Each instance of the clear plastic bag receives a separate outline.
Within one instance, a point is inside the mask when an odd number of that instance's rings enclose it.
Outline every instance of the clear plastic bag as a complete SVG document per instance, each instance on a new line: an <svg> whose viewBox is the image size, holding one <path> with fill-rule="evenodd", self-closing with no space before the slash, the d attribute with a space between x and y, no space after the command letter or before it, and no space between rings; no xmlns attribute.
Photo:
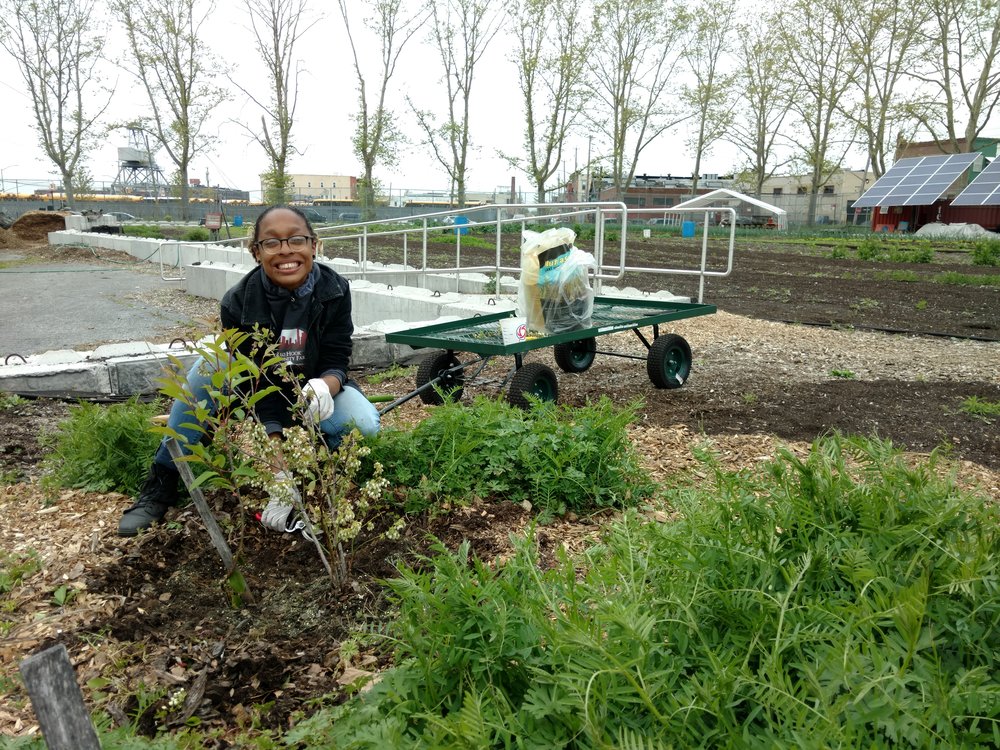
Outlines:
<svg viewBox="0 0 1000 750"><path fill-rule="evenodd" d="M574 247L575 233L569 228L553 228L540 233L527 230L523 231L521 251L521 279L517 313L527 318L529 331L552 334L590 327L593 308L594 293L590 286L588 274L591 269L596 269L596 261L593 255Z"/></svg>

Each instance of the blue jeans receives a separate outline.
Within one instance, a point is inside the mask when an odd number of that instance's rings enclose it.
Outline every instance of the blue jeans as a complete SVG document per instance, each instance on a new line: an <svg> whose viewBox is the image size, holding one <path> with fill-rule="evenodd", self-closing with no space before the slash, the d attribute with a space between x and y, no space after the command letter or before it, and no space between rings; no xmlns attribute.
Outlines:
<svg viewBox="0 0 1000 750"><path fill-rule="evenodd" d="M334 398L334 413L318 424L327 444L331 449L336 447L350 430L356 427L363 436L375 435L380 429L380 414L358 388L348 384ZM191 425L195 419L188 404L176 400L172 403L167 425L184 437L186 441L178 441L184 454L190 454L189 445L196 443L202 438L203 433ZM212 374L214 369L203 357L199 357L187 372L187 385L196 402L205 401L214 415L215 405L210 395ZM153 461L173 469L173 461L166 446L168 438L163 438Z"/></svg>

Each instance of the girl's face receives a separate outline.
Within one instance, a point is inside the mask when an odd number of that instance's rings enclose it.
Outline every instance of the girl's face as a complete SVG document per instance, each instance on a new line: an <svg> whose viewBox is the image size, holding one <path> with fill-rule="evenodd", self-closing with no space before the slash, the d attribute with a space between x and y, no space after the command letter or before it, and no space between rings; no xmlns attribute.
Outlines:
<svg viewBox="0 0 1000 750"><path fill-rule="evenodd" d="M298 288L307 278L312 269L316 246L316 240L312 235L304 220L293 211L286 209L277 209L268 213L259 224L255 254L265 273L278 286L291 290ZM277 247L266 247L275 240L279 240Z"/></svg>

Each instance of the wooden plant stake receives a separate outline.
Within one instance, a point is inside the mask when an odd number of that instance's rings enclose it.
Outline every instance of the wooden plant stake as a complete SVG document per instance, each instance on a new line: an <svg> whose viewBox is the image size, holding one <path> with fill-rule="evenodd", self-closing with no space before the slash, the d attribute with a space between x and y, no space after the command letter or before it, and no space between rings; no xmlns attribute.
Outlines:
<svg viewBox="0 0 1000 750"><path fill-rule="evenodd" d="M254 604L254 598L242 574L237 568L229 546L200 488L194 486L195 479L189 464L181 458L184 454L175 438L167 438L167 448L193 501L195 506L226 569L229 586L237 597Z"/></svg>
<svg viewBox="0 0 1000 750"><path fill-rule="evenodd" d="M100 743L86 707L67 650L63 644L58 644L26 658L21 662L20 671L28 692L45 741L49 750L100 750Z"/></svg>

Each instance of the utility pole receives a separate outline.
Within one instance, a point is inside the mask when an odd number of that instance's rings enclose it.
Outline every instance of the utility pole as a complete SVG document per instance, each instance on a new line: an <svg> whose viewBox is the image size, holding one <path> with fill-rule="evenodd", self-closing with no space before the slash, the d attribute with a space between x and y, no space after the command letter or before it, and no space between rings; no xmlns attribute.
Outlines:
<svg viewBox="0 0 1000 750"><path fill-rule="evenodd" d="M588 136L587 170L586 189L587 201L592 200L592 180L591 157L592 136Z"/></svg>

